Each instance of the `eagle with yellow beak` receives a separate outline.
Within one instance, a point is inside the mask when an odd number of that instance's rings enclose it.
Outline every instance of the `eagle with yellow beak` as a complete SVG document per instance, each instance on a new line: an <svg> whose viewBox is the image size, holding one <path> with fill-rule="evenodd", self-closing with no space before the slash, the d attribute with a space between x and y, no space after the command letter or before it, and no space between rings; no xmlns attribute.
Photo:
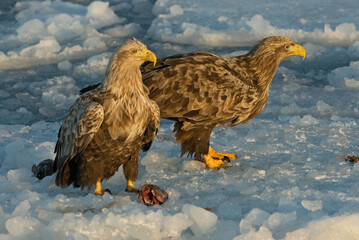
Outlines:
<svg viewBox="0 0 359 240"><path fill-rule="evenodd" d="M258 115L265 106L268 98L270 84L279 65L282 61L292 56L300 56L305 58L306 53L303 47L293 42L290 38L282 36L272 36L259 41L247 54L234 57L226 57L204 52L199 52L187 54L179 54L158 60L156 65L145 65L142 70L143 83L149 88L149 97L157 103L160 108L161 118L169 119L175 121L174 128L176 142L181 144L181 154L195 154L195 158L203 160L209 168L221 168L226 161L236 158L235 153L218 153L210 145L210 136L215 126L226 125L230 127L249 121ZM94 85L82 90L83 93L98 86Z"/></svg>
<svg viewBox="0 0 359 240"><path fill-rule="evenodd" d="M73 184L74 187L89 188L96 186L94 193L98 195L103 195L104 191L101 185L102 179L107 179L114 175L118 168L122 165L127 184L126 190L132 192L139 191L133 184L138 174L139 154L140 150L147 151L150 147L157 133L160 122L160 110L156 103L148 98L148 90L143 84L140 70L140 66L146 61L150 61L156 64L156 57L154 53L147 49L145 45L135 39L126 42L112 57L108 65L104 81L96 88L80 96L69 110L62 123L55 148L56 155L54 165L54 171L57 171L56 184L63 188Z"/></svg>

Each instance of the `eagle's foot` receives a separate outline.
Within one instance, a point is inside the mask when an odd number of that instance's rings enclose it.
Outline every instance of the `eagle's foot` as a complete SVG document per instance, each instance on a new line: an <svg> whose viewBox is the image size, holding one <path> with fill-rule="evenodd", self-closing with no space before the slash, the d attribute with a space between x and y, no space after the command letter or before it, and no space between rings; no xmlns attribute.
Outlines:
<svg viewBox="0 0 359 240"><path fill-rule="evenodd" d="M96 187L94 193L96 195L100 195L100 196L104 195L105 192L107 192L112 195L111 191L108 189L104 190L101 185L101 180L98 180L96 183Z"/></svg>
<svg viewBox="0 0 359 240"><path fill-rule="evenodd" d="M125 191L128 192L139 193L140 191L138 188L134 187L126 187Z"/></svg>
<svg viewBox="0 0 359 240"><path fill-rule="evenodd" d="M210 156L208 155L204 155L204 161L207 167L210 168L215 168L219 169L221 168L225 168L225 169L231 166L229 162L228 162L226 166L224 166L224 165L226 161L222 160L218 160L214 159Z"/></svg>
<svg viewBox="0 0 359 240"><path fill-rule="evenodd" d="M231 166L230 161L232 159L238 159L238 155L237 157L234 153L222 153L216 152L213 148L209 147L209 151L207 155L204 155L204 160L207 166L207 167L212 168L218 168L216 169L223 168L225 169ZM224 165L227 161L227 165L224 166Z"/></svg>
<svg viewBox="0 0 359 240"><path fill-rule="evenodd" d="M130 180L128 180L126 189L124 190L127 192L139 193L140 191L139 189L134 186L132 181Z"/></svg>

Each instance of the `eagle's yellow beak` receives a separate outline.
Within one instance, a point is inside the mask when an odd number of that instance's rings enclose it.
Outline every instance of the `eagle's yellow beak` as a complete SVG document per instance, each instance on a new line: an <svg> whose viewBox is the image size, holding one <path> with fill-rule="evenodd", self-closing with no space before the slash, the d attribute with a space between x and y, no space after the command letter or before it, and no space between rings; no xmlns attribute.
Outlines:
<svg viewBox="0 0 359 240"><path fill-rule="evenodd" d="M296 44L288 51L293 55L304 57L303 58L304 60L306 56L306 52L304 48L305 47L300 46L302 45Z"/></svg>
<svg viewBox="0 0 359 240"><path fill-rule="evenodd" d="M156 56L153 52L149 50L144 50L146 51L143 51L139 53L138 53L137 57L146 61L149 61L154 63L154 67L156 64L157 60Z"/></svg>

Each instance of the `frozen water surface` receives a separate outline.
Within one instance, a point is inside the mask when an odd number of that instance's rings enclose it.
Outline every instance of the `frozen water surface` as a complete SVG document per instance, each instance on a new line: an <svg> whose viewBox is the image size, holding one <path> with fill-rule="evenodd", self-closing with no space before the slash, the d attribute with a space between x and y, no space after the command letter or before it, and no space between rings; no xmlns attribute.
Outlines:
<svg viewBox="0 0 359 240"><path fill-rule="evenodd" d="M63 1L57 0L38 1L4 0L0 2L0 189L0 239L250 239L358 239L359 204L358 167L336 158L338 154L358 154L359 94L359 4L355 0L333 1L316 0L295 2L283 1L255 1L203 0L199 1L159 0L112 0L108 2L84 0ZM124 192L125 182L121 167L116 175L104 183L104 187L111 189L114 195L94 196L91 191L83 191L69 187L63 190L55 186L51 176L40 181L32 175L31 166L45 159L54 157L53 150L61 121L82 87L101 81L112 52L129 38L135 37L144 42L160 57L183 52L206 51L229 56L246 53L256 41L271 35L285 35L302 44L307 50L307 59L291 58L281 63L272 83L267 105L260 115L248 123L233 128L217 127L211 137L211 143L216 150L235 152L241 159L233 161L233 167L223 170L211 170L204 167L203 163L181 156L179 146L173 144L172 122L163 120L157 139L148 153L142 153L137 187L150 182L157 185L169 192L169 200L161 206L148 207L139 203L137 195Z"/></svg>

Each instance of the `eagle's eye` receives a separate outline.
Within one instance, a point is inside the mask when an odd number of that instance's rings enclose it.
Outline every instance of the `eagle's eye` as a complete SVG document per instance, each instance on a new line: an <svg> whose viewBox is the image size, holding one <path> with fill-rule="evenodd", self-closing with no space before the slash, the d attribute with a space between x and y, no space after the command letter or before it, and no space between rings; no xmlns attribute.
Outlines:
<svg viewBox="0 0 359 240"><path fill-rule="evenodd" d="M134 55L135 54L139 51L137 50L135 50L135 49L131 51Z"/></svg>
<svg viewBox="0 0 359 240"><path fill-rule="evenodd" d="M285 49L288 50L289 50L289 48L293 45L291 44L287 44L286 46L285 44Z"/></svg>

